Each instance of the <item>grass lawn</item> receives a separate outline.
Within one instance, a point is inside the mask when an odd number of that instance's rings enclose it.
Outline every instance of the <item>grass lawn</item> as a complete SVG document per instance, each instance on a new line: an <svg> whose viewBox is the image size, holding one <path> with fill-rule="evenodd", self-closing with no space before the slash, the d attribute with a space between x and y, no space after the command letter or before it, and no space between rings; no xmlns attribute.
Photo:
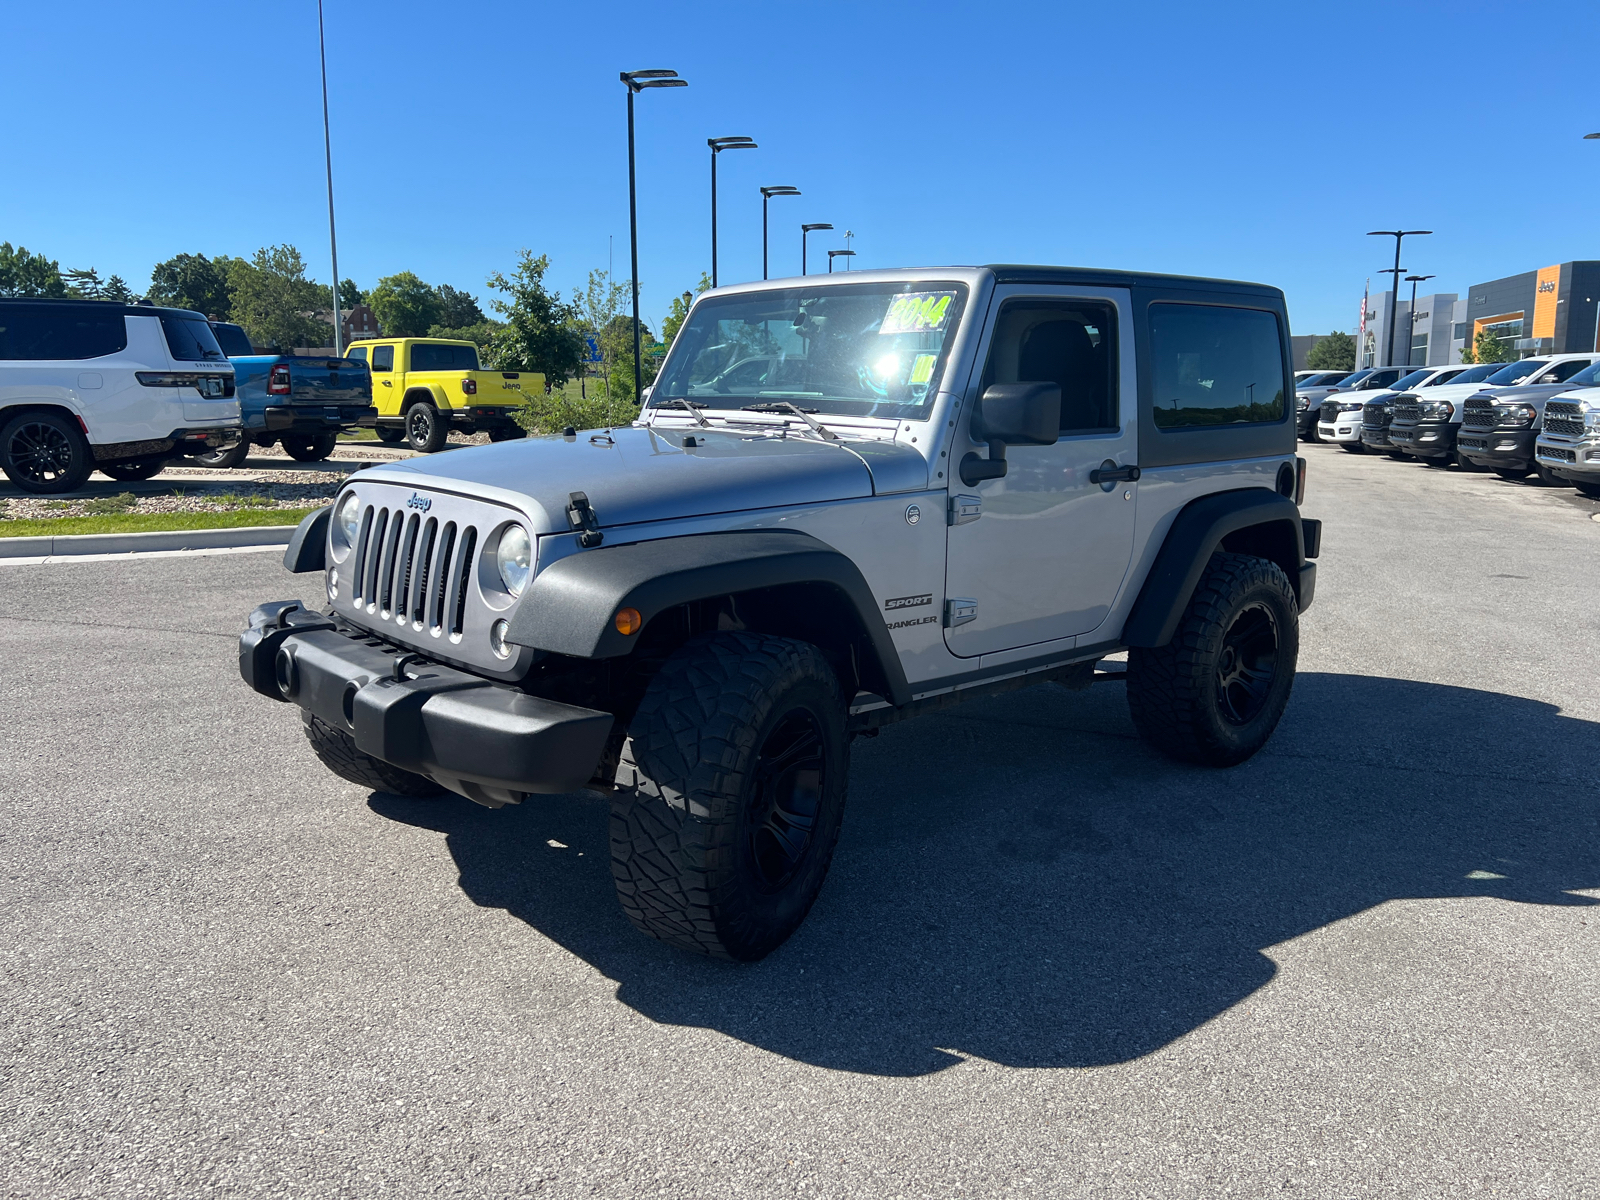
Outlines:
<svg viewBox="0 0 1600 1200"><path fill-rule="evenodd" d="M0 521L0 537L51 536L169 531L298 524L314 507L289 509L251 509L217 512L129 513L74 517L23 519Z"/></svg>

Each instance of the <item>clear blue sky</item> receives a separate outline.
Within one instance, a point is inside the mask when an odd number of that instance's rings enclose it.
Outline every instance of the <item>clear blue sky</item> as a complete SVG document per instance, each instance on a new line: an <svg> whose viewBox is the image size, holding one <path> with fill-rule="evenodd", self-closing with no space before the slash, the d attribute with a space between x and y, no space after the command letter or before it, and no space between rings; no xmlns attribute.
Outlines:
<svg viewBox="0 0 1600 1200"><path fill-rule="evenodd" d="M1283 287L1297 332L1353 329L1363 280L1390 261L1372 227L1433 228L1404 262L1442 290L1574 258L1600 258L1600 143L1579 140L1600 127L1600 89L1593 69L1600 5L1589 3L1036 3L580 4L326 0L341 273L364 286L401 269L484 296L483 278L525 246L552 258L551 282L566 291L604 264L614 234L617 277L628 274L623 69L675 67L692 86L639 97L641 277L648 322L709 266L707 136L753 135L761 149L722 155L722 280L760 277L760 184L796 184L806 195L774 202L774 275L798 273L800 221L831 221L839 232L814 237L815 265L849 227L862 267L1022 260L1252 278ZM245 255L264 244L294 242L325 281L328 255L314 0L231 3L81 1L9 8L0 239L143 286L154 262L179 252Z"/></svg>

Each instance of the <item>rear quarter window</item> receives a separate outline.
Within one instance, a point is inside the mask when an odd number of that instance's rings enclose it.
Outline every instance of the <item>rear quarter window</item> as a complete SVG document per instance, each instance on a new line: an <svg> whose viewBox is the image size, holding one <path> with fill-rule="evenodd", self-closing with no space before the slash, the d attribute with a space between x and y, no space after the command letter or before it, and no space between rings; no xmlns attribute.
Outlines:
<svg viewBox="0 0 1600 1200"><path fill-rule="evenodd" d="M126 324L119 310L102 311L84 306L37 304L0 305L0 361L81 360L101 357L123 351L127 345Z"/></svg>
<svg viewBox="0 0 1600 1200"><path fill-rule="evenodd" d="M204 318L168 312L158 313L169 350L175 360L190 362L216 362L226 359L209 324Z"/></svg>
<svg viewBox="0 0 1600 1200"><path fill-rule="evenodd" d="M1149 309L1152 386L1152 417L1157 430L1173 430L1280 421L1285 414L1285 368L1277 316L1267 311L1200 304L1154 302Z"/></svg>
<svg viewBox="0 0 1600 1200"><path fill-rule="evenodd" d="M414 344L410 350L410 371L448 370L477 370L479 365L476 347L427 344Z"/></svg>

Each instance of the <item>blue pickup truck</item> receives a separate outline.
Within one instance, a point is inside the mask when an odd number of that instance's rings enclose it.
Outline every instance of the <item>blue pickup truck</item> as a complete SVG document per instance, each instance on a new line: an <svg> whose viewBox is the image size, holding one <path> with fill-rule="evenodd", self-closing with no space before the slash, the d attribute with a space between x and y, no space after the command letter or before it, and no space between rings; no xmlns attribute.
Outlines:
<svg viewBox="0 0 1600 1200"><path fill-rule="evenodd" d="M244 434L238 445L193 457L196 464L233 468L243 463L252 446L280 444L290 457L305 462L323 460L335 449L337 435L362 423L373 424L378 413L372 402L372 380L367 362L355 359L297 356L256 352L244 330L234 323L210 322L220 347L232 363Z"/></svg>

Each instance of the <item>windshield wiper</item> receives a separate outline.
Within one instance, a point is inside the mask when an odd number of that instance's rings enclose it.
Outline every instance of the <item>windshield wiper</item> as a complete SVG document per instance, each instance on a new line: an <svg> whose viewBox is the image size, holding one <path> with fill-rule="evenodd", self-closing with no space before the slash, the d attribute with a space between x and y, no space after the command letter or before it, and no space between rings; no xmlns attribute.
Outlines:
<svg viewBox="0 0 1600 1200"><path fill-rule="evenodd" d="M671 398L651 404L651 408L659 409L674 408L686 410L690 413L701 427L710 428L710 424L698 410L708 406L704 404L699 404L680 398Z"/></svg>
<svg viewBox="0 0 1600 1200"><path fill-rule="evenodd" d="M752 405L742 406L744 411L769 412L791 412L796 415L817 434L825 440L832 441L839 441L839 437L809 414L818 410L803 409L788 401L774 401Z"/></svg>

